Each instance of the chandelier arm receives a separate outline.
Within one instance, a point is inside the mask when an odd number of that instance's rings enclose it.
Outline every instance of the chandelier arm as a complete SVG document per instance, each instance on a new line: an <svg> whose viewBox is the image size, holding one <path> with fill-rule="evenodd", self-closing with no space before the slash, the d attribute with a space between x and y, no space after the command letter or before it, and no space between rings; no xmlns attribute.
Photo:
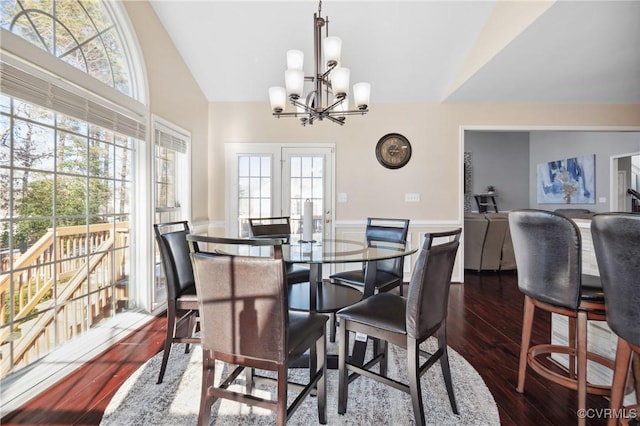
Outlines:
<svg viewBox="0 0 640 426"><path fill-rule="evenodd" d="M333 122L338 124L340 125L344 125L344 117L342 117L342 119L334 117L330 115L327 115L326 118Z"/></svg>
<svg viewBox="0 0 640 426"><path fill-rule="evenodd" d="M324 108L319 112L322 114L335 112L334 109L335 108L340 104L341 104L344 99L344 97L342 97L332 104Z"/></svg>
<svg viewBox="0 0 640 426"><path fill-rule="evenodd" d="M279 113L273 112L272 115L278 117L282 117L280 116L287 117L295 117L300 118L304 116L309 115L309 113L305 112L283 112Z"/></svg>
<svg viewBox="0 0 640 426"><path fill-rule="evenodd" d="M305 111L305 113L310 113L313 111L315 111L305 104L295 99L291 98L289 100L293 105L304 109Z"/></svg>
<svg viewBox="0 0 640 426"><path fill-rule="evenodd" d="M369 110L357 110L341 111L337 111L333 110L335 111L329 111L328 114L331 115L336 115L340 116L347 115L362 115L366 114Z"/></svg>
<svg viewBox="0 0 640 426"><path fill-rule="evenodd" d="M328 70L319 76L319 80L320 78L326 84L330 86L330 81L327 77L333 69L337 67L337 63L329 63L326 65L330 68Z"/></svg>

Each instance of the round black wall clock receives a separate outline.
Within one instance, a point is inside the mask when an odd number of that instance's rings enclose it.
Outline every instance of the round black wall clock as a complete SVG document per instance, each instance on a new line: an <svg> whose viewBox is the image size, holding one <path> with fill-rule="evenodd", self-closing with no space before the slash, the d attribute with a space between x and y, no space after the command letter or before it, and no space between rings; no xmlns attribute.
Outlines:
<svg viewBox="0 0 640 426"><path fill-rule="evenodd" d="M412 152L411 146L407 138L400 134L396 133L391 133L382 137L377 143L375 151L378 162L383 166L390 169L397 169L406 165L410 160Z"/></svg>

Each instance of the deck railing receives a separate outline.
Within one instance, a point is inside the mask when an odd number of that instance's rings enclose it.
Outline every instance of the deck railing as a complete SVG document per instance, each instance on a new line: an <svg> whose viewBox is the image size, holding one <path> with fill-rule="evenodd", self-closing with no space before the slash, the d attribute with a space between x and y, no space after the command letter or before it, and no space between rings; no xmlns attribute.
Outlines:
<svg viewBox="0 0 640 426"><path fill-rule="evenodd" d="M119 301L126 298L126 289L118 285L126 281L127 275L129 226L127 222L93 224L88 226L75 226L56 228L55 235L51 229L23 254L14 258L12 272L8 274L8 267L4 263L0 283L0 340L2 347L2 360L0 366L0 377L5 377L9 372L25 366L86 330L105 317L114 313ZM13 303L13 319L8 317Z"/></svg>

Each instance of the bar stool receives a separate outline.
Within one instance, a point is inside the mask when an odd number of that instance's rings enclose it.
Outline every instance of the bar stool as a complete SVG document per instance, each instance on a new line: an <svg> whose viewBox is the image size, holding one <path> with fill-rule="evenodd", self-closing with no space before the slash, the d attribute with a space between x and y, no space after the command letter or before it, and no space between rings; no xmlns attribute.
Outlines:
<svg viewBox="0 0 640 426"><path fill-rule="evenodd" d="M630 362L634 352L640 356L640 214L608 213L594 216L591 227L594 248L604 291L608 325L618 337L615 365L610 402L611 414L607 425L614 426L619 419L621 424L629 424L629 419L624 417L640 414L640 404L636 404L621 410Z"/></svg>
<svg viewBox="0 0 640 426"><path fill-rule="evenodd" d="M548 211L527 209L509 212L509 220L518 273L518 287L525 296L517 391L524 393L527 366L546 379L565 387L578 391L578 410L586 410L586 394L609 395L611 387L588 383L587 378L587 359L613 369L613 364L611 360L587 350L587 320L606 320L604 294L598 277L582 274L581 250L582 246L580 231L574 222L562 215ZM569 342L567 346L548 343L530 346L531 331L536 308L569 318ZM563 354L569 356L569 366L566 374L559 373L541 360L553 354ZM578 424L585 425L585 418L579 418Z"/></svg>

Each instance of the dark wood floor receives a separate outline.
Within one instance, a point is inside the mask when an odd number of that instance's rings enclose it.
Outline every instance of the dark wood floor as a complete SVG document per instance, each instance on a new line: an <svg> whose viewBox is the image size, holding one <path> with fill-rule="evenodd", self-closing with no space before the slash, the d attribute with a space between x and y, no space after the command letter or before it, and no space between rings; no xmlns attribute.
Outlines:
<svg viewBox="0 0 640 426"><path fill-rule="evenodd" d="M523 298L517 289L515 274L469 274L465 275L465 285L452 285L448 329L449 345L468 360L482 376L498 404L502 425L569 425L577 423L576 411L577 399L575 392L541 380L534 372L528 375L525 395L515 392L521 327ZM92 363L45 392L21 409L1 421L2 425L37 424L78 424L97 425L112 396L131 373L162 348L165 318L159 318L110 349ZM548 315L537 314L532 343L541 342L550 332L550 320ZM588 396L588 407L605 409L609 403L602 397ZM605 425L604 419L588 419L587 425Z"/></svg>

